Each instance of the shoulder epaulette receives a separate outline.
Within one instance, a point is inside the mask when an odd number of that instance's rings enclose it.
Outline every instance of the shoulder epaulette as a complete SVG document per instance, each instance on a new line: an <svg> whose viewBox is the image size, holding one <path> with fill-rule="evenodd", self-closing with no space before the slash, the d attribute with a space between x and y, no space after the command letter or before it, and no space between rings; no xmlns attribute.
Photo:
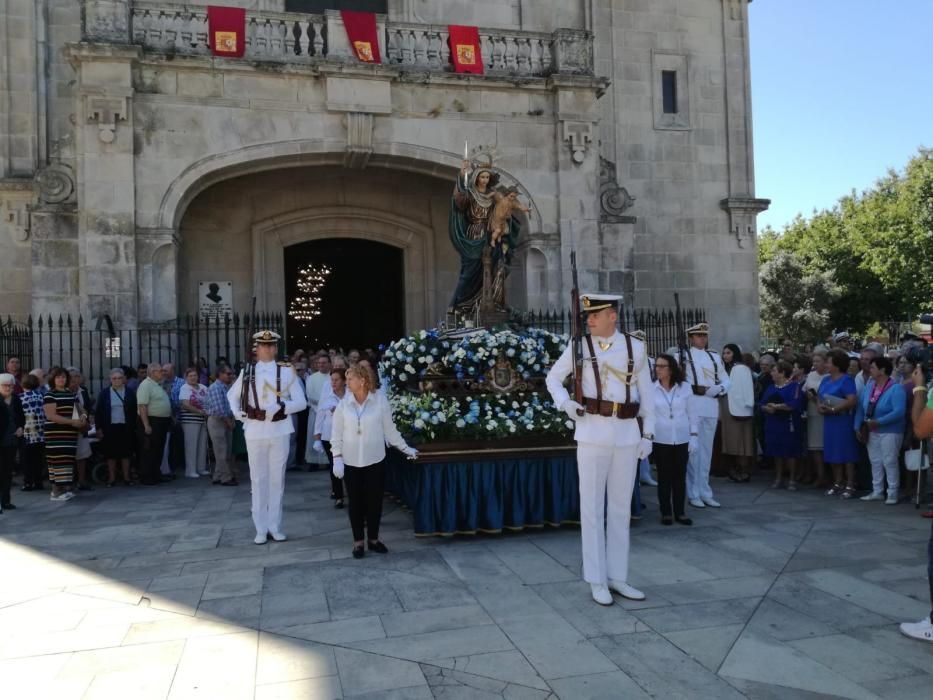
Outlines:
<svg viewBox="0 0 933 700"><path fill-rule="evenodd" d="M276 363L278 364L277 365L281 367L292 367L291 363L287 361L280 361Z"/></svg>

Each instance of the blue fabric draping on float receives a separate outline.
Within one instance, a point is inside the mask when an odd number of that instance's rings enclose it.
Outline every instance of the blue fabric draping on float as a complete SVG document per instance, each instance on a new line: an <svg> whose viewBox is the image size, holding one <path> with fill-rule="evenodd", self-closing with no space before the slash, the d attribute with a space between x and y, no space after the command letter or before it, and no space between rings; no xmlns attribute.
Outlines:
<svg viewBox="0 0 933 700"><path fill-rule="evenodd" d="M497 533L504 529L519 529L549 525L579 524L579 489L575 455L557 456L531 456L524 458L472 459L432 463L425 453L417 463L408 462L394 451L390 451L386 480L386 490L394 495L413 513L415 535L420 536L447 536L456 534Z"/></svg>

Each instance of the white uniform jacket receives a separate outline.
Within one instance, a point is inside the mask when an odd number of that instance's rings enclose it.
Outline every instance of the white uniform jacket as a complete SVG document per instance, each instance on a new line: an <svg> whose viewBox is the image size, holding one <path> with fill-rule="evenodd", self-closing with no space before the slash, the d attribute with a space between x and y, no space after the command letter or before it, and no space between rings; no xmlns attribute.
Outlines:
<svg viewBox="0 0 933 700"><path fill-rule="evenodd" d="M702 396L694 395L692 399L691 410L692 415L697 418L719 418L719 407L718 396L727 394L730 387L730 377L726 371L719 355L713 351L691 347L685 355L684 362L684 373L686 382L691 385L699 385L709 389L715 386L720 387L712 392L713 396Z"/></svg>
<svg viewBox="0 0 933 700"><path fill-rule="evenodd" d="M284 404L286 416L305 410L307 406L305 391L290 365L281 365L279 396L276 395L276 380L278 363L274 361L268 362L257 362L255 367L256 392L259 406L254 399L252 388L248 391L249 406L267 411L265 421L261 421L247 418L241 408L241 388L243 384L243 371L226 394L234 416L244 424L244 434L247 439L265 439L291 434L294 430L292 420L271 421L273 417L280 407L279 400Z"/></svg>
<svg viewBox="0 0 933 700"><path fill-rule="evenodd" d="M642 418L644 434L653 434L655 425L653 390L645 343L637 339L631 338L634 357L633 377L627 376L629 360L625 336L619 332L607 339L593 337L593 345L598 363L603 400L621 403L626 401L626 381L631 388L630 401L640 403L638 415ZM576 419L575 439L579 443L620 447L637 445L641 439L642 435L635 419L623 420L616 417L607 417L591 414L587 414ZM573 373L573 359L572 344L566 349L547 374L546 385L556 405L559 409L571 398L564 384L565 379ZM584 341L583 354L583 393L586 398L597 399L596 384L588 347ZM603 351L598 341L611 342L611 346Z"/></svg>

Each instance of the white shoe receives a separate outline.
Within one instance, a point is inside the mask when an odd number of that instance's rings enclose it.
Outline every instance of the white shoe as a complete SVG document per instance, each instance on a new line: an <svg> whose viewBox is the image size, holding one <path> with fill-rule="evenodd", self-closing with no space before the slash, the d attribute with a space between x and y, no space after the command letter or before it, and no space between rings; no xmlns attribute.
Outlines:
<svg viewBox="0 0 933 700"><path fill-rule="evenodd" d="M639 601L645 600L646 597L644 593L624 582L621 582L610 579L608 583L609 588L615 591L625 598L632 600Z"/></svg>
<svg viewBox="0 0 933 700"><path fill-rule="evenodd" d="M254 539L254 543L258 545L262 545L267 543L267 534L257 534Z"/></svg>
<svg viewBox="0 0 933 700"><path fill-rule="evenodd" d="M707 506L713 508L719 508L721 507L720 503L715 500L711 498L705 498L701 501Z"/></svg>
<svg viewBox="0 0 933 700"><path fill-rule="evenodd" d="M66 491L56 495L50 493L50 500L56 502L66 502L74 498L74 493Z"/></svg>
<svg viewBox="0 0 933 700"><path fill-rule="evenodd" d="M640 484L644 486L654 487L658 487L658 482L652 478L648 477L640 480Z"/></svg>
<svg viewBox="0 0 933 700"><path fill-rule="evenodd" d="M915 623L901 623L899 629L902 634L908 637L922 641L933 642L933 623L929 617Z"/></svg>
<svg viewBox="0 0 933 700"><path fill-rule="evenodd" d="M705 504L702 500L698 499L690 499L689 502L690 505L696 508L706 508Z"/></svg>
<svg viewBox="0 0 933 700"><path fill-rule="evenodd" d="M869 502L870 501L880 501L884 500L884 495L880 492L873 492L869 494L860 498L861 501Z"/></svg>
<svg viewBox="0 0 933 700"><path fill-rule="evenodd" d="M270 532L272 539L277 542L282 542L287 540L287 536L280 532Z"/></svg>
<svg viewBox="0 0 933 700"><path fill-rule="evenodd" d="M206 476L210 475L210 472L206 470L198 470L197 474L200 476Z"/></svg>
<svg viewBox="0 0 933 700"><path fill-rule="evenodd" d="M613 599L608 587L604 584L591 584L591 589L593 600L601 605L607 606L613 604Z"/></svg>
<svg viewBox="0 0 933 700"><path fill-rule="evenodd" d="M196 473L194 474L187 474L186 472L185 476L188 478L192 478L196 479L200 477L200 475Z"/></svg>
<svg viewBox="0 0 933 700"><path fill-rule="evenodd" d="M897 491L888 491L887 499L885 501L885 505L897 505L899 499Z"/></svg>

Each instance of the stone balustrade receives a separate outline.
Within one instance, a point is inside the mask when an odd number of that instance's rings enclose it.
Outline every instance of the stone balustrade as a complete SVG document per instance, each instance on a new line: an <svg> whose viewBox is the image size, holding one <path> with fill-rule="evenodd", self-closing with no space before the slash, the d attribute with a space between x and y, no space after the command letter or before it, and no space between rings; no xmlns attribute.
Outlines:
<svg viewBox="0 0 933 700"><path fill-rule="evenodd" d="M337 62L353 60L339 11L328 11L323 15L264 11L247 11L245 59L256 61L276 61L286 63ZM561 29L551 33L529 32L481 28L479 32L485 72L494 75L541 77L559 73L594 75L593 36L587 31ZM207 9L203 7L169 3L156 0L136 0L128 4L130 41L150 51L194 55L209 55ZM377 24L384 63L408 70L431 72L452 72L447 26L389 22L380 14ZM87 12L85 34L91 38L107 38L111 35L93 32ZM99 0L84 0L86 7L93 5L100 14ZM95 16L95 27L107 23Z"/></svg>

